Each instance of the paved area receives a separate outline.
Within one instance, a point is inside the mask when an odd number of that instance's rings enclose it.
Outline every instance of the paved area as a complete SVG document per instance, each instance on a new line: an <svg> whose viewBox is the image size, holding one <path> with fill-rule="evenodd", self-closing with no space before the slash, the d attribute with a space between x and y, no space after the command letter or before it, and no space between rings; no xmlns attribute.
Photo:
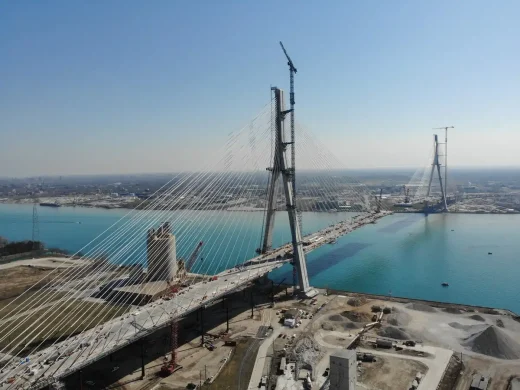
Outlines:
<svg viewBox="0 0 520 390"><path fill-rule="evenodd" d="M429 368L425 376L420 383L418 390L431 390L436 389L442 378L453 353L453 351L441 348L430 346L422 346L418 345L412 349L426 352L433 357L422 357L410 356L389 352L385 352L380 350L359 348L359 352L366 352L381 356L387 356L393 358L418 361L424 364Z"/></svg>

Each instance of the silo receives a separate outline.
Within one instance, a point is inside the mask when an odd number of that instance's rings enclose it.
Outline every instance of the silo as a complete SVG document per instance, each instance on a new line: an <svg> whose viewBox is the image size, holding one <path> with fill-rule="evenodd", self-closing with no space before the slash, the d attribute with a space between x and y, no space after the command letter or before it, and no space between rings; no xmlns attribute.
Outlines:
<svg viewBox="0 0 520 390"><path fill-rule="evenodd" d="M155 281L164 280L171 281L175 277L177 269L176 256L176 243L175 236L171 233L171 229L169 223L163 223L157 230L151 229L148 231L147 240L147 252L148 274L148 281Z"/></svg>

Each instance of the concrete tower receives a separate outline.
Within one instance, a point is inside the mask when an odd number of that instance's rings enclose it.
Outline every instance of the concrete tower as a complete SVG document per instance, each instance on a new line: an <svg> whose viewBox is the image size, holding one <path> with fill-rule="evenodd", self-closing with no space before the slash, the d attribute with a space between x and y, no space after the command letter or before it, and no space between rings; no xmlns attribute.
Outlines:
<svg viewBox="0 0 520 390"><path fill-rule="evenodd" d="M293 179L294 167L289 167L287 163L286 148L288 144L285 140L284 131L284 121L285 115L290 111L285 111L284 98L283 91L275 87L271 88L275 93L276 115L275 145L273 166L267 169L271 172L270 184L268 191L268 199L264 233L261 252L265 253L272 249L272 239L276 210L277 188L277 184L281 176L282 177L286 203L286 207L288 214L292 238L293 252L293 259L297 272L299 281L299 285L301 292L308 296L313 296L318 293L310 287L303 248L301 232L296 213L296 207L294 202L292 181Z"/></svg>
<svg viewBox="0 0 520 390"><path fill-rule="evenodd" d="M357 369L357 359L355 350L339 350L330 355L330 372L329 376L330 380L330 390L353 390L356 388L357 374L356 367Z"/></svg>
<svg viewBox="0 0 520 390"><path fill-rule="evenodd" d="M148 281L160 281L158 280L173 281L177 271L176 246L175 236L171 232L171 228L169 223L165 221L157 230L153 229L148 230L147 239L147 245Z"/></svg>
<svg viewBox="0 0 520 390"><path fill-rule="evenodd" d="M447 204L445 189L443 185L443 181L441 175L441 169L439 155L439 146L438 137L436 133L434 136L434 157L431 170L429 179L429 183L427 193L427 197L431 196L430 195L432 182L435 170L437 170L441 193L442 198L441 201L443 206L443 210L446 212L448 211Z"/></svg>

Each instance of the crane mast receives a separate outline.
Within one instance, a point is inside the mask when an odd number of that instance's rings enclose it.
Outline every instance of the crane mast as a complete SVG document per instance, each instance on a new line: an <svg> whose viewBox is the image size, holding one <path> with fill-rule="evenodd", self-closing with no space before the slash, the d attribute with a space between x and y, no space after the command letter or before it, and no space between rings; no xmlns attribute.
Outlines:
<svg viewBox="0 0 520 390"><path fill-rule="evenodd" d="M291 148L291 164L292 184L292 188L294 203L295 208L296 206L296 196L295 167L296 163L295 158L295 108L294 110L295 103L294 80L294 75L298 72L287 52L284 47L282 42L280 41L280 45L287 59L290 73L290 120L291 142L290 140ZM295 287L297 283L297 275L296 268L297 267L293 266L293 287ZM302 225L302 217L301 213L296 210L297 216L297 222L301 229Z"/></svg>
<svg viewBox="0 0 520 390"><path fill-rule="evenodd" d="M178 321L173 317L170 326L170 342L171 358L169 362L165 361L161 369L161 375L166 376L170 375L180 367L177 362L178 335ZM185 273L177 278L170 286L169 296L172 298L178 293L181 288L181 286L187 277L187 273L190 272L198 256L203 245L203 241L200 241L186 263L185 268Z"/></svg>

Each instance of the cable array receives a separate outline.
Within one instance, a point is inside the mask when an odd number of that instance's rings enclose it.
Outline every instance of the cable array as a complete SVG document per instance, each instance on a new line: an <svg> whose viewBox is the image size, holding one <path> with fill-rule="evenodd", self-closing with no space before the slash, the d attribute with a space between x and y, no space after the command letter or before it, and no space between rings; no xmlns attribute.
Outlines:
<svg viewBox="0 0 520 390"><path fill-rule="evenodd" d="M0 335L2 376L7 377L17 371L17 362L20 357L35 355L39 350L54 351L56 358L69 356L80 348L86 348L87 360L94 352L100 336L94 331L103 324L108 324L103 328L119 345L129 337L129 329L122 326L116 319L127 318L145 295L167 294L168 271L148 262L151 257L160 256L165 247L158 242L146 245L147 231L168 222L176 238L177 258L187 259L199 241L203 241L202 253L184 282L188 286L204 278L241 265L254 256L258 237L262 231L261 221L265 205L266 188L269 183L265 168L272 165L273 129L273 105L268 103L252 121L237 132L230 133L225 146L215 152L216 160L208 158L209 163L203 171L179 173L138 206L100 234L71 257L79 265L61 270L55 269L5 307L0 322L5 330ZM297 154L304 157L313 170L299 173L298 206L299 210L326 212L351 204L353 211L365 212L373 210L372 196L366 187L345 175L341 163L307 130L297 123L296 130L298 134ZM199 307L194 297L184 306L177 305L173 312L165 310L157 317L153 315L149 305L141 306L141 311L147 313L144 323L135 326L143 327L149 323L155 327L174 317L178 310ZM38 378L53 377L59 370L73 368L82 353L74 359L62 359L58 365L50 365L38 373ZM115 281L131 288L133 293L112 294L106 284ZM129 282L135 270L139 270L146 265L146 273L139 273L135 282ZM283 207L285 203L283 191L279 189L277 203ZM106 301L94 316L92 307ZM203 295L210 294L213 288L209 283ZM290 242L290 233L281 237L283 242ZM154 280L149 280L146 275L155 275ZM109 335L103 343L109 344Z"/></svg>

